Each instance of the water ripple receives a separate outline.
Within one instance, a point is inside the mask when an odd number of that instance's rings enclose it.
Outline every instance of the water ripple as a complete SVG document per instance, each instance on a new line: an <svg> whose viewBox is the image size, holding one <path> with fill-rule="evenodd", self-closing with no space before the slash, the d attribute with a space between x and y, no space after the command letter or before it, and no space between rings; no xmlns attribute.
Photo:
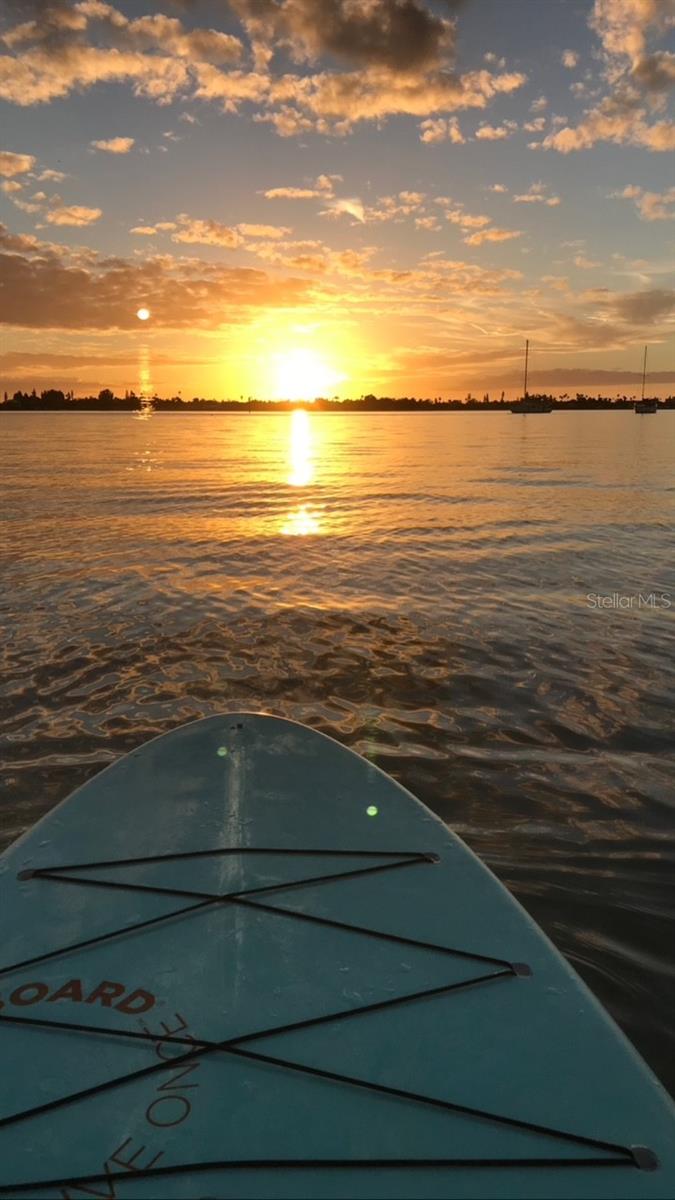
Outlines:
<svg viewBox="0 0 675 1200"><path fill-rule="evenodd" d="M158 417L146 422L101 415L78 418L3 413L3 590L0 600L1 845L5 845L84 780L152 736L199 717L244 708L278 713L322 729L377 763L425 801L490 864L577 967L667 1084L675 1090L675 1008L673 992L673 674L665 667L675 659L673 610L645 607L592 609L588 595L675 590L671 543L675 414L661 413L648 428L628 414L566 413L544 427L483 416L337 417Z"/></svg>

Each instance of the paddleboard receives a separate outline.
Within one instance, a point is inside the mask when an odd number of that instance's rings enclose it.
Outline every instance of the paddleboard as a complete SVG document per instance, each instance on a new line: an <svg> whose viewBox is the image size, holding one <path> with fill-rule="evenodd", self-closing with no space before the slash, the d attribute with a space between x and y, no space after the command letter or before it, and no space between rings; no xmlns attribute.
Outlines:
<svg viewBox="0 0 675 1200"><path fill-rule="evenodd" d="M662 1087L563 958L493 875L436 816L378 768L323 734L286 719L246 713L208 718L175 730L135 750L80 788L15 844L1 859L0 1063L0 1196L46 1198L364 1198L671 1198L675 1193L675 1110Z"/></svg>

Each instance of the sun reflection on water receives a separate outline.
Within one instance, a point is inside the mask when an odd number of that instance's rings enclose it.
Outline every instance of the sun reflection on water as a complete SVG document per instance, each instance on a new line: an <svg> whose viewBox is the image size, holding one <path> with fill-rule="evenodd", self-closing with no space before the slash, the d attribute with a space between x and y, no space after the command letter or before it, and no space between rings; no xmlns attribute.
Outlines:
<svg viewBox="0 0 675 1200"><path fill-rule="evenodd" d="M311 483L314 477L313 444L310 416L306 410L298 409L291 412L291 420L289 454L290 472L288 478L289 485L296 487L304 487Z"/></svg>
<svg viewBox="0 0 675 1200"><path fill-rule="evenodd" d="M313 432L310 414L306 410L298 409L291 412L290 427L288 484L293 487L305 488L315 481ZM321 532L317 510L310 504L306 502L294 509L287 515L281 528L282 534L289 536L305 536Z"/></svg>

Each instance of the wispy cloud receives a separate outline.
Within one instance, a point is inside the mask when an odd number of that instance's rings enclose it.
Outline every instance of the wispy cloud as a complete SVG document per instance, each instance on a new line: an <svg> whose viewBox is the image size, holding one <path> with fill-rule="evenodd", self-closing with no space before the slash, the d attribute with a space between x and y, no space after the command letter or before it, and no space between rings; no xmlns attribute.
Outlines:
<svg viewBox="0 0 675 1200"><path fill-rule="evenodd" d="M561 201L559 196L547 194L549 186L541 181L538 181L531 184L530 188L525 193L514 195L512 200L516 203L528 203L526 204L540 203L550 207L556 207L560 205Z"/></svg>
<svg viewBox="0 0 675 1200"><path fill-rule="evenodd" d="M585 255L580 253L574 256L574 264L578 269L585 270L590 270L598 268L602 265L599 261L590 259Z"/></svg>
<svg viewBox="0 0 675 1200"><path fill-rule="evenodd" d="M205 245L213 245L231 249L241 245L243 240L241 234L235 229L215 220L194 218L182 212L176 219L177 229L171 234L172 242L179 243Z"/></svg>
<svg viewBox="0 0 675 1200"><path fill-rule="evenodd" d="M59 205L50 209L45 215L45 220L51 225L81 227L88 226L99 220L102 215L102 209L78 205L67 206Z"/></svg>
<svg viewBox="0 0 675 1200"><path fill-rule="evenodd" d="M457 117L449 118L428 118L420 123L420 140L427 144L449 141L454 144L465 144L466 140L462 132Z"/></svg>
<svg viewBox="0 0 675 1200"><path fill-rule="evenodd" d="M517 130L518 126L516 122L512 121L506 121L497 127L487 123L480 125L477 129L475 135L478 140L486 140L490 141L503 140L511 137Z"/></svg>
<svg viewBox="0 0 675 1200"><path fill-rule="evenodd" d="M670 188L661 193L645 190L637 185L627 185L622 191L613 193L611 196L633 200L641 219L649 222L667 220L675 220L675 187Z"/></svg>
<svg viewBox="0 0 675 1200"><path fill-rule="evenodd" d="M308 186L304 185L287 185L274 187L263 191L266 199L325 199L334 195L334 186L343 179L340 175L333 175L320 174L313 183Z"/></svg>
<svg viewBox="0 0 675 1200"><path fill-rule="evenodd" d="M480 246L486 242L491 243L497 243L512 240L522 236L522 231L507 230L495 227L490 227L474 233L464 238L466 244L472 246Z"/></svg>
<svg viewBox="0 0 675 1200"><path fill-rule="evenodd" d="M115 155L124 155L130 152L135 144L135 139L131 137L116 136L108 139L96 140L91 141L90 145L93 149Z"/></svg>

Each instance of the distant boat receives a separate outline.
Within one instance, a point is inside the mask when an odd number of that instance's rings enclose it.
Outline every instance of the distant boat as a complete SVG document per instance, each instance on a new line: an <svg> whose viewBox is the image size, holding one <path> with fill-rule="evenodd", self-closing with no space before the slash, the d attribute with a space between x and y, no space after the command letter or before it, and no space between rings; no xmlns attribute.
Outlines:
<svg viewBox="0 0 675 1200"><path fill-rule="evenodd" d="M647 345L645 345L644 352L643 365L641 399L635 403L634 408L635 413L642 414L653 414L657 412L658 405L656 400L652 399L645 399L644 395L645 389L647 354Z"/></svg>
<svg viewBox="0 0 675 1200"><path fill-rule="evenodd" d="M529 339L527 339L525 350L525 365L523 398L510 407L511 413L515 414L538 413L551 413L553 406L549 401L528 396L527 388L528 378L529 348Z"/></svg>

